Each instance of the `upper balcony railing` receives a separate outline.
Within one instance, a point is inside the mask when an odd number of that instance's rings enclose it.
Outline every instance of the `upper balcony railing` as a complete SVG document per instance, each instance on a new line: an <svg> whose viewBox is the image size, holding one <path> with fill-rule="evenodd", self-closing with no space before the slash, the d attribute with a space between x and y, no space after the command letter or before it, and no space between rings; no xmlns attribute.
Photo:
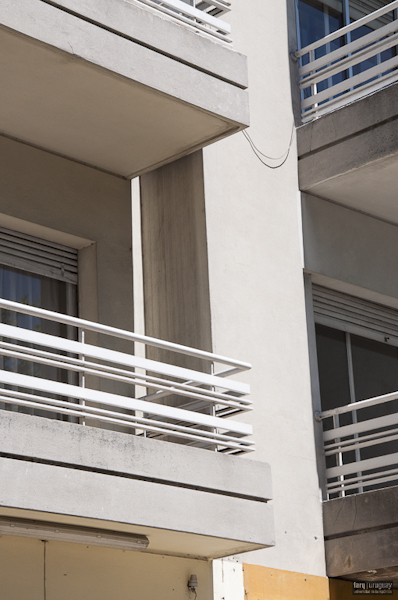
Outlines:
<svg viewBox="0 0 398 600"><path fill-rule="evenodd" d="M246 439L252 432L251 426L224 417L252 410L252 402L245 397L249 392L249 385L227 377L249 369L251 365L206 352L54 312L6 300L0 300L1 317L0 334L0 406L40 416L61 418L87 426L100 424L138 435L178 442L226 453L237 454L254 450L254 442ZM186 368L137 356L135 352L136 344L155 347L170 352L170 356L193 357L198 368ZM64 337L43 332L58 329L52 322L63 325ZM114 350L115 342L129 345L131 341L131 352ZM142 387L146 390L140 397L135 397Z"/></svg>
<svg viewBox="0 0 398 600"><path fill-rule="evenodd" d="M317 420L323 420L325 425L324 438L324 449L326 461L327 492L329 498L339 497L385 487L389 487L398 484L398 392L392 393L357 402L331 410L323 412L317 415Z"/></svg>
<svg viewBox="0 0 398 600"><path fill-rule="evenodd" d="M299 73L302 98L302 119L305 123L372 93L398 80L398 21L395 12L398 8L398 0L395 0L384 7L352 23L303 48L294 54L300 61ZM394 11L391 22L384 23L383 16Z"/></svg>
<svg viewBox="0 0 398 600"><path fill-rule="evenodd" d="M232 41L230 37L231 26L218 18L231 10L231 2L228 0L210 0L206 1L198 0L129 0L139 4L143 4L148 8L161 13L174 21L189 27L207 36L229 43Z"/></svg>

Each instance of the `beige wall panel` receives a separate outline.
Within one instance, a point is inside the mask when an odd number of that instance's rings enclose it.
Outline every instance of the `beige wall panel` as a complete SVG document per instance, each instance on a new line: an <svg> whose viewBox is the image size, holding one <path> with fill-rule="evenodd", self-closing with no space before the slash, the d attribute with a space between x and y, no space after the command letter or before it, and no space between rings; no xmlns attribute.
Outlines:
<svg viewBox="0 0 398 600"><path fill-rule="evenodd" d="M35 235L46 234L45 228L51 231L51 237L57 242L57 231L60 243L65 243L64 234L77 237L76 245L81 248L82 244L81 238L86 239L86 246L95 245L92 249L84 248L81 253L82 269L80 280L80 316L130 330L133 328L132 293L131 228L130 182L122 179L39 150L4 137L0 137L0 213L4 213L4 227L9 227L13 222L9 216L23 221L25 230Z"/></svg>
<svg viewBox="0 0 398 600"><path fill-rule="evenodd" d="M31 539L24 539L4 536L0 536L0 596L2 600L44 600L44 545L42 541Z"/></svg>
<svg viewBox="0 0 398 600"><path fill-rule="evenodd" d="M151 600L158 598L165 600L189 600L190 596L187 587L187 582L191 574L195 573L198 577L200 598L207 599L212 597L211 567L209 562L174 558L74 544L47 542L45 551L46 559L44 569L44 545L42 541L2 536L0 540L0 553L1 565L0 572L1 596L2 600Z"/></svg>

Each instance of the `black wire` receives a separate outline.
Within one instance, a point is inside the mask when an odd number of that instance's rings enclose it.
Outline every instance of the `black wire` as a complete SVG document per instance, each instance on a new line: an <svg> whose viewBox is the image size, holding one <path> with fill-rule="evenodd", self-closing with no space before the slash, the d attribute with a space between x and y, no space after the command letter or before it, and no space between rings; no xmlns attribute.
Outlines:
<svg viewBox="0 0 398 600"><path fill-rule="evenodd" d="M277 169L283 166L286 162L289 156L292 144L294 131L294 124L293 122L291 136L288 149L281 157L275 158L267 156L260 151L255 145L253 141L249 135L246 131L242 131L242 132L249 143L254 153L263 165L271 169ZM266 158L270 160L278 160L284 156L284 160L278 165L270 165L261 158L260 154Z"/></svg>

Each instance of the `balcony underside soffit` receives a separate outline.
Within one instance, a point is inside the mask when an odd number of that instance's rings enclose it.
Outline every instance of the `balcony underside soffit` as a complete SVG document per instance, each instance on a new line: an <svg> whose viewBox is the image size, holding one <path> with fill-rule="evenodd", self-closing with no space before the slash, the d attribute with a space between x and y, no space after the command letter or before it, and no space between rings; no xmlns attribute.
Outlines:
<svg viewBox="0 0 398 600"><path fill-rule="evenodd" d="M43 149L124 177L131 177L176 159L240 129L243 125L226 114L229 109L217 111L207 110L206 87L211 88L212 77L115 35L112 57L120 67L119 72L99 65L74 54L72 39L69 52L41 42L8 28L0 27L0 74L2 82L2 100L0 108L0 133ZM245 95L245 91L215 79L213 98L208 102L222 105L221 98L217 98L217 86L221 86L221 92L232 89L232 94ZM157 81L156 72L165 83L162 90L141 83L149 71L148 81ZM195 107L193 91L198 85L198 102ZM120 57L123 50L134 52L131 56ZM144 77L129 76L129 68ZM90 47L94 57L98 54L96 47ZM99 30L101 35L112 36L110 32ZM96 39L95 44L101 44L101 39ZM170 66L169 77L166 69Z"/></svg>

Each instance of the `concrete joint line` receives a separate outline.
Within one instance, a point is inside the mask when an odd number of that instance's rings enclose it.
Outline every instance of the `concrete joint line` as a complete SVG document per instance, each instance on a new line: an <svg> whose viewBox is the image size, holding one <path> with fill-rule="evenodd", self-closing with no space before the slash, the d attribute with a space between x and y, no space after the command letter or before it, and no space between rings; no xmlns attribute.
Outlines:
<svg viewBox="0 0 398 600"><path fill-rule="evenodd" d="M26 462L58 467L81 471L90 472L127 479L137 480L152 483L193 490L208 493L258 502L267 503L269 499L237 493L224 491L191 484L186 484L140 475L107 469L57 461L52 460L0 452L0 458L4 458Z"/></svg>
<svg viewBox="0 0 398 600"><path fill-rule="evenodd" d="M398 522L395 523L365 528L355 531L350 531L342 533L329 535L324 537L325 541L331 541L337 539L356 536L356 535L360 535L368 533L372 533L378 531L388 530L391 529L398 528Z"/></svg>
<svg viewBox="0 0 398 600"><path fill-rule="evenodd" d="M324 150L331 148L361 135L369 132L396 120L398 120L398 114L388 118L375 124L369 126L356 132L340 138L334 141L307 152L299 156L298 159L299 161L315 154Z"/></svg>

